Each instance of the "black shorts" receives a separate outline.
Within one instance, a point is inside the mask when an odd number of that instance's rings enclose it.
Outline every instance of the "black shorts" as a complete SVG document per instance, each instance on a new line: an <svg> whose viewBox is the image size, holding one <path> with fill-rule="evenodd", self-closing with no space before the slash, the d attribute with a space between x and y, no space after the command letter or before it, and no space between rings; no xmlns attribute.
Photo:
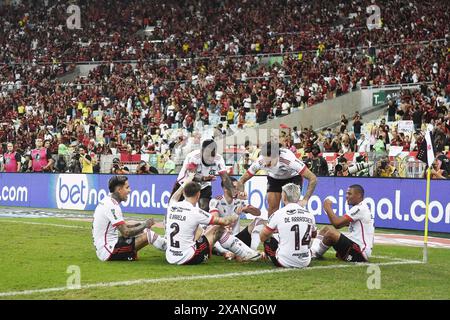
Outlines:
<svg viewBox="0 0 450 320"><path fill-rule="evenodd" d="M351 262L367 262L366 258L365 258L359 245L354 242L348 238L343 234L341 234L339 239L337 243L333 247L336 251L336 257L344 261Z"/></svg>
<svg viewBox="0 0 450 320"><path fill-rule="evenodd" d="M209 186L201 190L200 198L202 199L205 198L209 200L211 200L212 196L212 190L211 186ZM181 185L177 182L176 182L172 190L170 197L172 197L175 192L179 189ZM184 195L181 195L179 201L183 201L184 199Z"/></svg>
<svg viewBox="0 0 450 320"><path fill-rule="evenodd" d="M245 228L236 235L236 239L237 238L243 242L243 243L249 247L251 247L251 234L249 233L248 226L245 227Z"/></svg>
<svg viewBox="0 0 450 320"><path fill-rule="evenodd" d="M194 265L199 264L208 260L212 253L211 251L212 249L207 239L203 234L196 242L196 249L194 254L192 258L183 264L186 265Z"/></svg>
<svg viewBox="0 0 450 320"><path fill-rule="evenodd" d="M275 238L271 237L271 238L265 241L264 244L264 251L269 258L276 267L283 267L279 262L276 257L276 252L278 248L279 243L278 242Z"/></svg>
<svg viewBox="0 0 450 320"><path fill-rule="evenodd" d="M282 191L282 187L287 184L289 183L293 183L300 186L301 189L303 180L301 176L298 175L288 179L277 179L267 176L268 185L267 188L267 192L272 192L281 193Z"/></svg>
<svg viewBox="0 0 450 320"><path fill-rule="evenodd" d="M111 255L108 260L111 261L132 261L137 260L137 252L135 248L135 238L127 238L119 237L118 242L117 242Z"/></svg>

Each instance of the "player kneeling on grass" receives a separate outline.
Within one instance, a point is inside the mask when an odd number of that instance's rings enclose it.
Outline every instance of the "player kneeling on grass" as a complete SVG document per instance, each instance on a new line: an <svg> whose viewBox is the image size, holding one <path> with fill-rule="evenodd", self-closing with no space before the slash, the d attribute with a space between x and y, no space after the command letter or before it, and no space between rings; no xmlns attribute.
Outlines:
<svg viewBox="0 0 450 320"><path fill-rule="evenodd" d="M245 256L246 260L260 259L260 254L252 251L253 256L249 257L239 250L245 250L237 243L232 235L225 230L224 226L228 226L237 221L238 216L235 214L222 218L213 215L201 209L197 206L201 192L201 186L197 183L192 181L194 174L191 174L174 194L171 199L169 205L166 218L166 238L168 242L168 247L166 251L166 260L171 264L187 265L194 264L199 264L205 261L210 257L212 249L215 243L220 240L223 247L237 254ZM202 224L207 225L215 225L210 227L202 234L197 232ZM185 200L178 202L182 192ZM195 234L199 234L198 239Z"/></svg>
<svg viewBox="0 0 450 320"><path fill-rule="evenodd" d="M261 232L260 239L264 244L265 253L277 267L303 268L308 266L311 261L310 242L315 237L317 232L314 215L298 203L300 200L300 187L293 183L288 183L282 187L282 200L285 206L274 213L270 216L268 223ZM278 230L279 242L272 236Z"/></svg>
<svg viewBox="0 0 450 320"><path fill-rule="evenodd" d="M240 219L239 219L229 227L231 234L248 247L256 251L260 242L259 234L266 222L262 219L258 218L261 214L260 209L252 206L247 203L247 196L245 193L241 193L238 197L234 198L232 193L229 189L225 188L222 181L222 187L224 191L224 196L219 196L211 200L209 204L210 209L210 213L223 218L235 214L239 215L242 213L247 213L255 216L255 219L246 227L241 231L240 228ZM220 240L214 244L214 251L219 255L223 255L226 259L230 260L234 258L236 254L222 247ZM231 176L232 185L236 188L237 180ZM236 239L235 242L239 242Z"/></svg>
<svg viewBox="0 0 450 320"><path fill-rule="evenodd" d="M125 223L120 205L121 201L126 201L130 192L130 188L127 176L114 176L109 181L109 190L111 194L103 199L97 206L95 210L93 224L93 237L97 255L99 259L103 261L112 260L127 260L132 261L137 259L137 251L151 243L157 248L164 251L166 247L165 239L160 236L150 229L154 223L154 219L149 219L142 223L138 224ZM121 235L119 238L119 231Z"/></svg>
<svg viewBox="0 0 450 320"><path fill-rule="evenodd" d="M331 245L336 251L336 257L342 260L350 262L368 262L371 254L374 240L374 218L364 200L364 189L359 185L351 185L346 192L346 198L348 205L353 206L343 217L337 217L333 211L331 200L325 199L323 206L326 213L331 223L336 229L327 226L321 229L311 248L314 258L321 258ZM349 226L349 232L348 237L336 230L348 226Z"/></svg>

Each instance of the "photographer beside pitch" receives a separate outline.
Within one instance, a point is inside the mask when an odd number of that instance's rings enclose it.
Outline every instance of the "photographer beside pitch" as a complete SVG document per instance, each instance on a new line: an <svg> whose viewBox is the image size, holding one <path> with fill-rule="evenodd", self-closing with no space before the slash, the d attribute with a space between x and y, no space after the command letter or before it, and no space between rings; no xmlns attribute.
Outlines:
<svg viewBox="0 0 450 320"><path fill-rule="evenodd" d="M346 199L351 208L348 213L341 217L336 216L332 208L332 202L328 199L324 200L323 207L333 227L327 226L321 229L318 236L313 242L311 249L314 258L320 258L332 245L336 252L336 257L344 261L351 262L368 262L371 255L374 241L374 218L364 200L364 189L359 185L354 184L347 189L346 195ZM347 226L349 227L349 234L346 236L335 229L340 229Z"/></svg>

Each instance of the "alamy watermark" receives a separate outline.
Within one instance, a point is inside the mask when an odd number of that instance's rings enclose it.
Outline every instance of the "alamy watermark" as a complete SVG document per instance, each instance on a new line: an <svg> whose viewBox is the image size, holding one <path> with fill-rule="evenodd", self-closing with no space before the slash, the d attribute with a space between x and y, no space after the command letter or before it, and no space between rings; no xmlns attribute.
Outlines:
<svg viewBox="0 0 450 320"><path fill-rule="evenodd" d="M79 266L75 265L69 265L65 273L70 274L67 280L66 285L69 290L72 290L81 289L81 270Z"/></svg>
<svg viewBox="0 0 450 320"><path fill-rule="evenodd" d="M377 289L381 289L381 270L379 266L377 265L370 265L367 269L367 274L371 275L367 278L367 288L370 290Z"/></svg>
<svg viewBox="0 0 450 320"><path fill-rule="evenodd" d="M71 30L81 29L81 11L79 6L77 5L71 5L67 8L66 12L71 15L67 18L66 23L68 29Z"/></svg>
<svg viewBox="0 0 450 320"><path fill-rule="evenodd" d="M381 29L382 28L381 15L381 10L379 6L375 4L375 0L372 0L372 5L368 6L366 9L367 14L372 14L366 19L366 24L369 30L377 29Z"/></svg>

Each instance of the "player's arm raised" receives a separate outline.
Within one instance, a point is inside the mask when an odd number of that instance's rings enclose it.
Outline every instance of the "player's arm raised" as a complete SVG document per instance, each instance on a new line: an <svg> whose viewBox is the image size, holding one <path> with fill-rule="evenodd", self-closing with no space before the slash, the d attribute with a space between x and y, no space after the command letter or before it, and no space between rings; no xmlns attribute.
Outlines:
<svg viewBox="0 0 450 320"><path fill-rule="evenodd" d="M181 197L183 193L184 189L187 184L187 183L192 182L195 176L195 173L191 172L188 176L184 181L182 185L179 188L172 196L169 201L169 203L174 202L178 202Z"/></svg>
<svg viewBox="0 0 450 320"><path fill-rule="evenodd" d="M337 229L339 229L349 225L350 221L344 216L340 217L338 216L333 212L331 200L327 199L326 198L323 204L323 208L327 215L332 225Z"/></svg>

